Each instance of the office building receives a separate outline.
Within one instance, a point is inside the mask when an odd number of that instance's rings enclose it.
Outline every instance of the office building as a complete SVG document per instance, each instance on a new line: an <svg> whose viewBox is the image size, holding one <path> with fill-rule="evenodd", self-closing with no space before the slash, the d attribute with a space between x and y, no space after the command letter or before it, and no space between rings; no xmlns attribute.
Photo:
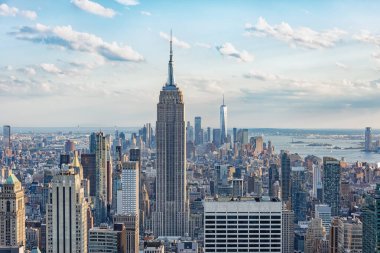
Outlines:
<svg viewBox="0 0 380 253"><path fill-rule="evenodd" d="M291 182L290 177L291 179L291 173L290 158L288 153L287 152L283 152L281 156L281 185L282 201L287 202L290 198L291 192Z"/></svg>
<svg viewBox="0 0 380 253"><path fill-rule="evenodd" d="M130 213L131 214L118 214L113 216L113 220L114 224L122 224L125 226L127 251L125 252L132 253L138 253L139 251L139 218L138 214L134 214Z"/></svg>
<svg viewBox="0 0 380 253"><path fill-rule="evenodd" d="M214 141L212 141L215 146L218 147L221 145L220 140L221 130L219 129L213 129L213 136L212 140Z"/></svg>
<svg viewBox="0 0 380 253"><path fill-rule="evenodd" d="M223 102L221 106L220 107L220 131L221 129L220 138L220 143L223 144L227 142L227 107L224 102L224 94L223 97Z"/></svg>
<svg viewBox="0 0 380 253"><path fill-rule="evenodd" d="M275 186L275 183L280 181L279 178L279 172L277 164L271 164L269 168L268 177L268 193L269 197L280 197L276 195L274 190Z"/></svg>
<svg viewBox="0 0 380 253"><path fill-rule="evenodd" d="M293 253L294 251L294 213L293 211L288 209L286 205L286 204L283 205L282 216L282 238L283 236L282 245L282 253Z"/></svg>
<svg viewBox="0 0 380 253"><path fill-rule="evenodd" d="M95 206L95 223L100 224L106 220L107 212L108 195L109 195L107 183L109 181L107 177L108 176L107 169L108 154L109 144L107 143L106 136L101 132L96 133L92 133L90 136L90 152L95 155L95 165L96 163L95 172L95 194L94 198ZM91 178L90 181L91 186Z"/></svg>
<svg viewBox="0 0 380 253"><path fill-rule="evenodd" d="M204 203L204 238L205 252L282 252L282 205L281 201L271 201L257 198L256 200L251 198L236 198L233 202L230 198L206 199Z"/></svg>
<svg viewBox="0 0 380 253"><path fill-rule="evenodd" d="M239 142L243 145L247 144L249 143L248 138L248 129L239 129L237 132L237 142Z"/></svg>
<svg viewBox="0 0 380 253"><path fill-rule="evenodd" d="M46 219L47 228L46 229L46 237L47 253L69 253L74 252L83 253L87 253L87 237L88 233L87 224L87 214L88 204L84 198L84 190L81 184L80 175L75 173L73 168L69 167L68 169L62 170L53 178L50 196L48 203Z"/></svg>
<svg viewBox="0 0 380 253"><path fill-rule="evenodd" d="M313 196L314 198L319 200L322 201L323 199L323 188L321 174L321 166L318 164L314 164L312 165L313 173L313 192L312 190Z"/></svg>
<svg viewBox="0 0 380 253"><path fill-rule="evenodd" d="M71 151L72 153L75 149L75 142L70 140L66 140L65 145L65 151L68 155Z"/></svg>
<svg viewBox="0 0 380 253"><path fill-rule="evenodd" d="M13 250L16 252L22 252L26 244L25 223L25 211L24 194L24 190L20 182L15 175L11 174L8 177L0 190L0 250Z"/></svg>
<svg viewBox="0 0 380 253"><path fill-rule="evenodd" d="M4 125L3 128L3 148L4 150L9 149L11 149L11 127L8 125Z"/></svg>
<svg viewBox="0 0 380 253"><path fill-rule="evenodd" d="M186 132L186 138L187 142L194 142L194 130L192 125L191 127L190 121L187 121Z"/></svg>
<svg viewBox="0 0 380 253"><path fill-rule="evenodd" d="M305 183L307 181L304 167L292 167L291 170L291 202L292 210L294 211L295 219L295 223L298 223L300 221L305 221L306 219L307 205L307 198L308 194Z"/></svg>
<svg viewBox="0 0 380 253"><path fill-rule="evenodd" d="M340 162L333 158L328 157L324 157L323 160L324 167L323 180L323 199L324 203L329 205L331 208L331 212L332 216L339 216L340 210L340 184L341 178L340 174L341 174Z"/></svg>
<svg viewBox="0 0 380 253"><path fill-rule="evenodd" d="M126 237L126 233L125 229L124 224L114 224L113 228L109 228L107 224L102 224L98 227L92 228L89 230L89 234L88 253L97 253L101 252L112 253L127 253Z"/></svg>
<svg viewBox="0 0 380 253"><path fill-rule="evenodd" d="M376 253L380 252L380 210L380 184L376 184L376 189L374 194L367 194L364 207L362 212L363 222L362 226L363 230L363 242L362 240L363 253L371 253L376 252Z"/></svg>
<svg viewBox="0 0 380 253"><path fill-rule="evenodd" d="M345 252L357 253L361 253L363 249L362 245L363 241L363 228L362 223L359 218L355 217L354 218L348 217L347 219L343 218L342 217L344 224L344 248Z"/></svg>
<svg viewBox="0 0 380 253"><path fill-rule="evenodd" d="M201 123L201 117L197 116L194 120L195 132L195 145L198 145L203 144L203 131Z"/></svg>
<svg viewBox="0 0 380 253"><path fill-rule="evenodd" d="M319 250L321 243L325 238L325 229L322 224L322 219L318 218L313 218L309 223L305 237L305 241L304 250L305 253L312 253L321 252L317 250Z"/></svg>
<svg viewBox="0 0 380 253"><path fill-rule="evenodd" d="M129 161L123 163L122 172L122 203L120 207L122 209L118 209L118 214L139 214L139 163L135 161Z"/></svg>
<svg viewBox="0 0 380 253"><path fill-rule="evenodd" d="M90 185L90 196L95 197L97 193L96 194L97 189L96 184L96 155L94 154L81 154L81 164L83 168L83 177L89 181Z"/></svg>
<svg viewBox="0 0 380 253"><path fill-rule="evenodd" d="M315 218L319 218L322 220L322 224L324 227L326 232L326 236L328 236L330 231L331 219L331 207L325 204L319 204L315 205Z"/></svg>
<svg viewBox="0 0 380 253"><path fill-rule="evenodd" d="M364 147L366 152L368 152L372 151L372 131L371 127L366 127L365 132L365 140Z"/></svg>
<svg viewBox="0 0 380 253"><path fill-rule="evenodd" d="M163 242L161 241L146 241L148 242L144 242L144 248L143 252L146 253L163 253L165 252L165 248Z"/></svg>
<svg viewBox="0 0 380 253"><path fill-rule="evenodd" d="M329 239L330 249L329 253L344 253L344 224L340 218L335 216L331 222L330 232Z"/></svg>
<svg viewBox="0 0 380 253"><path fill-rule="evenodd" d="M185 112L183 97L182 93L174 81L173 68L172 42L170 42L170 58L168 68L168 79L165 85L160 92L159 102L157 106L156 140L157 148L157 168L156 191L156 209L153 215L153 231L156 236L183 236L188 233L189 211L189 207L186 180L186 159Z"/></svg>
<svg viewBox="0 0 380 253"><path fill-rule="evenodd" d="M236 143L237 141L237 128L233 128L233 143Z"/></svg>

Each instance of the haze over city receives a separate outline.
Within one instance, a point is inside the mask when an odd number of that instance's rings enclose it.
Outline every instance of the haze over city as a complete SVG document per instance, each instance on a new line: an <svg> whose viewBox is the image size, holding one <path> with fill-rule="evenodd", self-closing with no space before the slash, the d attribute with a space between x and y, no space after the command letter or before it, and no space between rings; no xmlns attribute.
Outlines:
<svg viewBox="0 0 380 253"><path fill-rule="evenodd" d="M169 33L173 30L174 69L177 83L184 92L184 100L186 104L186 118L190 119L200 114L210 126L218 126L218 108L224 93L226 102L229 106L229 122L238 127L307 128L362 128L368 125L380 127L379 93L380 45L379 15L380 3L375 1L321 1L317 3L308 1L142 1L133 0L97 1L84 0L60 1L0 1L0 48L2 56L0 60L0 90L2 109L1 121L16 126L138 126L146 122L154 120L158 94L166 79Z"/></svg>

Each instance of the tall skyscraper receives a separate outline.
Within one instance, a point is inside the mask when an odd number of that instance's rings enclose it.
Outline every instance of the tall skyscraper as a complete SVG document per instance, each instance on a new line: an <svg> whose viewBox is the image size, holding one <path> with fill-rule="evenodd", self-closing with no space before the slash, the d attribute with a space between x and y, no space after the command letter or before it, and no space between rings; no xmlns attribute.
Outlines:
<svg viewBox="0 0 380 253"><path fill-rule="evenodd" d="M314 164L312 165L313 171L313 191L312 191L314 199L319 199L321 202L323 198L323 190L321 174L321 166L318 164Z"/></svg>
<svg viewBox="0 0 380 253"><path fill-rule="evenodd" d="M220 129L213 129L213 144L217 147L219 147L221 143L220 142Z"/></svg>
<svg viewBox="0 0 380 253"><path fill-rule="evenodd" d="M275 182L281 181L279 179L279 173L277 164L271 164L269 168L268 183L268 195L271 197L279 197L275 195L274 186Z"/></svg>
<svg viewBox="0 0 380 253"><path fill-rule="evenodd" d="M367 152L372 151L372 132L371 127L366 127L365 132L365 151Z"/></svg>
<svg viewBox="0 0 380 253"><path fill-rule="evenodd" d="M206 199L204 203L204 242L205 252L281 252L283 235L282 230L282 205L281 201L273 201L257 200L250 198L242 198L233 202L229 196L228 198L210 199ZM222 225L223 229L219 229Z"/></svg>
<svg viewBox="0 0 380 253"><path fill-rule="evenodd" d="M194 120L195 132L195 144L198 145L203 144L203 132L201 122L201 117L197 116Z"/></svg>
<svg viewBox="0 0 380 253"><path fill-rule="evenodd" d="M121 210L120 210L122 214L138 214L139 212L139 163L135 161L129 161L123 163L122 174L122 201ZM118 209L118 213L120 213L119 211Z"/></svg>
<svg viewBox="0 0 380 253"><path fill-rule="evenodd" d="M226 143L227 137L227 107L224 102L224 94L223 97L223 102L221 106L220 107L220 130L221 128L220 143L222 144Z"/></svg>
<svg viewBox="0 0 380 253"><path fill-rule="evenodd" d="M340 162L334 158L328 157L324 157L323 160L324 167L323 180L323 197L324 203L329 205L331 208L331 212L332 216L339 216L340 208L340 189L341 173Z"/></svg>
<svg viewBox="0 0 380 253"><path fill-rule="evenodd" d="M84 197L84 190L81 184L80 175L75 173L73 168L71 167L67 170L62 170L53 178L50 196L47 207L46 224L47 224L46 235L47 253L69 253L73 252L82 253L87 253L87 235L88 231L87 226L87 212L88 204Z"/></svg>
<svg viewBox="0 0 380 253"><path fill-rule="evenodd" d="M233 128L233 141L235 144L238 140L237 139L237 128Z"/></svg>
<svg viewBox="0 0 380 253"><path fill-rule="evenodd" d="M294 251L294 213L293 211L288 209L286 205L286 204L283 205L282 216L282 235L283 239L282 244L282 253L293 253Z"/></svg>
<svg viewBox="0 0 380 253"><path fill-rule="evenodd" d="M290 158L288 153L284 151L281 157L281 186L282 192L281 190L282 196L282 201L286 202L287 201L290 199L291 181L290 182L291 173Z"/></svg>
<svg viewBox="0 0 380 253"><path fill-rule="evenodd" d="M90 184L90 196L94 197L97 195L96 190L97 192L96 179L96 155L94 154L81 154L81 163L83 167L83 177L89 180Z"/></svg>
<svg viewBox="0 0 380 253"><path fill-rule="evenodd" d="M207 127L207 141L208 143L211 142L211 127Z"/></svg>
<svg viewBox="0 0 380 253"><path fill-rule="evenodd" d="M380 217L380 184L377 183L375 193L372 195L367 195L366 197L365 204L363 210L363 241L362 240L363 246L363 253L369 253L376 252L376 253L380 252Z"/></svg>
<svg viewBox="0 0 380 253"><path fill-rule="evenodd" d="M106 220L107 210L107 205L109 193L107 183L108 182L107 175L107 160L108 162L107 142L106 138L102 132L92 133L90 137L90 152L95 154L95 160L96 164L95 173L95 189L96 187L94 202L95 200L95 223L100 224Z"/></svg>
<svg viewBox="0 0 380 253"><path fill-rule="evenodd" d="M291 202L292 210L294 211L295 219L296 224L300 221L306 221L307 203L307 198L308 194L307 189L305 183L307 181L304 167L292 167L291 176Z"/></svg>
<svg viewBox="0 0 380 253"><path fill-rule="evenodd" d="M344 224L340 218L338 217L334 217L334 218L331 222L329 241L330 247L330 253L344 253Z"/></svg>
<svg viewBox="0 0 380 253"><path fill-rule="evenodd" d="M183 97L182 93L174 81L173 68L173 64L172 41L170 43L170 58L168 66L168 79L165 85L160 92L159 102L157 106L156 138L157 150L157 168L156 191L156 210L153 216L153 231L156 236L183 236L188 233L189 211L188 197L186 183L186 147L185 124L185 111Z"/></svg>
<svg viewBox="0 0 380 253"><path fill-rule="evenodd" d="M3 128L3 148L6 149L10 149L11 147L11 127L8 125L4 125Z"/></svg>
<svg viewBox="0 0 380 253"><path fill-rule="evenodd" d="M194 130L192 125L191 127L190 121L187 121L186 132L186 138L187 142L193 142L194 140Z"/></svg>
<svg viewBox="0 0 380 253"><path fill-rule="evenodd" d="M10 250L4 252L24 252L23 250L26 244L25 225L25 214L24 191L20 182L15 175L11 174L6 180L0 192L0 250ZM13 249L15 251L10 251ZM19 249L23 251L19 251Z"/></svg>

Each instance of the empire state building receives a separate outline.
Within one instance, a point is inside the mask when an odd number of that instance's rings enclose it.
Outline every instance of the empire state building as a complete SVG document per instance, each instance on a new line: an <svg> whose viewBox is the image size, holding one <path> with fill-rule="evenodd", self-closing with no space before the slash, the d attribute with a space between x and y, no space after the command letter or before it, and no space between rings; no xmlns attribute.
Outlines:
<svg viewBox="0 0 380 253"><path fill-rule="evenodd" d="M156 236L183 236L188 233L189 213L189 208L186 183L186 150L185 117L183 95L175 82L173 72L173 63L172 40L170 40L170 57L168 67L168 80L160 92L159 101L157 105L156 139L157 153L156 203L156 209L153 215L153 231Z"/></svg>

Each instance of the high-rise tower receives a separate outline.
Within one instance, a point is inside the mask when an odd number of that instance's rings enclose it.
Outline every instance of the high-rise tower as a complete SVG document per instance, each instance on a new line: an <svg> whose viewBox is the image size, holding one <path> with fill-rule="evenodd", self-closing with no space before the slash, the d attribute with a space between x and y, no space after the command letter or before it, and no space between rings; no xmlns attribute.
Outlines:
<svg viewBox="0 0 380 253"><path fill-rule="evenodd" d="M0 192L0 252L2 248L6 252L20 252L15 249L22 249L26 245L25 232L25 213L24 194L24 190L20 182L15 175L11 174L4 183L3 187ZM11 251L12 248L15 251Z"/></svg>
<svg viewBox="0 0 380 253"><path fill-rule="evenodd" d="M69 167L69 170L61 170L58 174L54 176L47 206L47 213L46 220L47 228L46 235L47 253L67 253L72 252L83 253L87 253L87 212L88 204L85 200L84 195L84 189L81 183L80 175L75 172L73 167Z"/></svg>
<svg viewBox="0 0 380 253"><path fill-rule="evenodd" d="M153 231L156 236L184 236L188 231L188 221L189 217L188 206L188 201L186 189L186 156L185 114L183 97L182 93L174 81L173 66L172 39L170 42L170 58L168 66L168 79L165 85L160 92L159 102L157 106L156 138L157 150L156 208L153 218Z"/></svg>
<svg viewBox="0 0 380 253"><path fill-rule="evenodd" d="M6 149L10 149L11 147L11 127L8 125L4 125L3 128L3 147L6 151Z"/></svg>
<svg viewBox="0 0 380 253"><path fill-rule="evenodd" d="M331 212L332 216L338 216L340 211L340 195L341 175L341 171L340 162L334 158L328 157L324 157L323 160L323 199L324 203L329 205L331 208Z"/></svg>
<svg viewBox="0 0 380 253"><path fill-rule="evenodd" d="M220 126L221 132L220 139L220 143L223 144L226 142L227 136L227 107L224 102L224 94L223 97L223 103L220 107Z"/></svg>

